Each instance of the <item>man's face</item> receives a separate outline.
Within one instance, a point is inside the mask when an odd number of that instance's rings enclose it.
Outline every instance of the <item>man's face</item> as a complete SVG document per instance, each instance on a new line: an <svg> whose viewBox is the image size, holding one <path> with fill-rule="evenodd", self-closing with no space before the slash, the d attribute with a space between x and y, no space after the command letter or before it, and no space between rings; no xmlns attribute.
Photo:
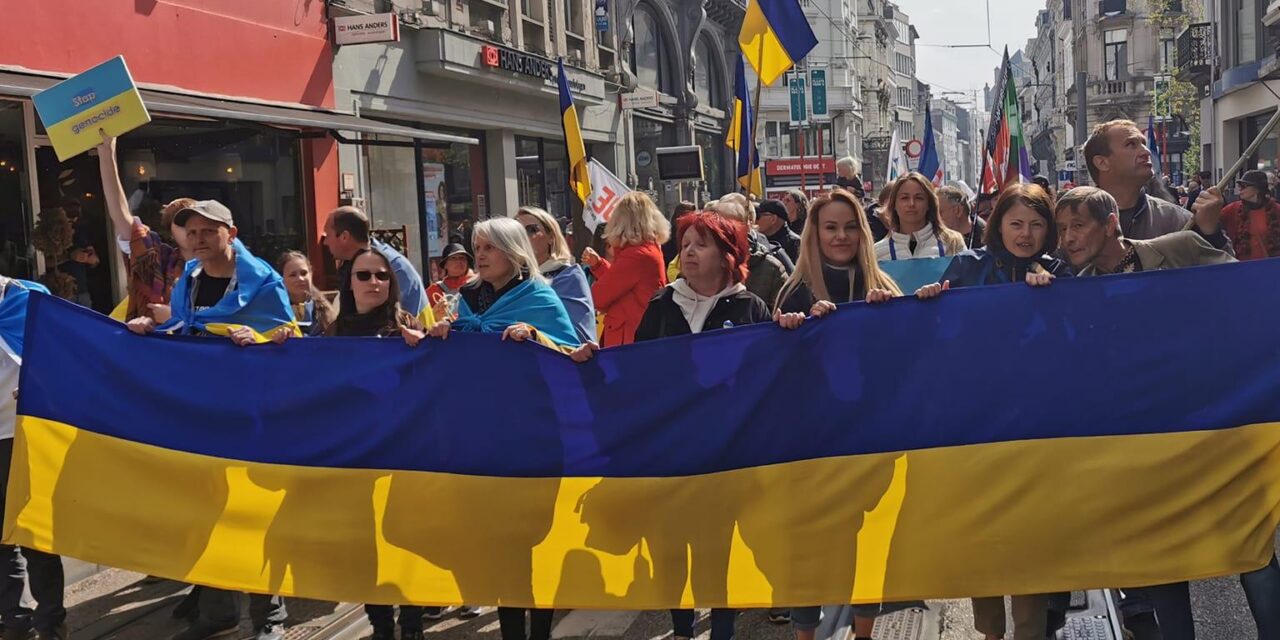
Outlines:
<svg viewBox="0 0 1280 640"><path fill-rule="evenodd" d="M941 197L939 205L939 214L944 224L951 229L962 229L967 226L966 215L964 208L961 204L953 202L949 198Z"/></svg>
<svg viewBox="0 0 1280 640"><path fill-rule="evenodd" d="M1149 181L1154 175L1151 153L1145 135L1136 127L1125 126L1111 128L1107 134L1111 152L1109 156L1098 156L1093 159L1102 176L1109 184L1139 186Z"/></svg>
<svg viewBox="0 0 1280 640"><path fill-rule="evenodd" d="M1237 183L1237 187L1240 197L1244 200L1251 203L1259 203L1262 199L1262 191L1252 185L1243 182L1241 183Z"/></svg>
<svg viewBox="0 0 1280 640"><path fill-rule="evenodd" d="M767 236L772 235L780 230L784 224L781 218L774 214L768 213L758 212L757 216L757 227L759 231Z"/></svg>
<svg viewBox="0 0 1280 640"><path fill-rule="evenodd" d="M331 214L326 221L323 233L323 242L335 259L343 261L353 260L361 247L351 238L349 232L336 233L334 226L333 218Z"/></svg>
<svg viewBox="0 0 1280 640"><path fill-rule="evenodd" d="M204 261L225 255L236 233L236 229L196 214L188 214L189 216L183 228L187 244L195 258Z"/></svg>
<svg viewBox="0 0 1280 640"><path fill-rule="evenodd" d="M1092 263L1104 248L1108 239L1112 236L1117 219L1113 213L1106 223L1100 223L1086 212L1077 212L1065 207L1056 214L1056 221L1058 225L1060 246L1073 267L1078 270Z"/></svg>

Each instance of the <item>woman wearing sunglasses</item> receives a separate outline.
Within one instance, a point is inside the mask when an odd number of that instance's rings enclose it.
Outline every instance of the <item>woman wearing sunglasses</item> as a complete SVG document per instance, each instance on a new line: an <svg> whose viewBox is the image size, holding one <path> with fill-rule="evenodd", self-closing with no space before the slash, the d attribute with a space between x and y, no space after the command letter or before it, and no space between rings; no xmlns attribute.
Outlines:
<svg viewBox="0 0 1280 640"><path fill-rule="evenodd" d="M575 264L567 242L554 218L542 208L525 206L520 208L514 217L524 228L531 244L542 275L550 281L551 286L564 305L577 332L578 339L583 343L598 341L594 302L586 276L581 267Z"/></svg>

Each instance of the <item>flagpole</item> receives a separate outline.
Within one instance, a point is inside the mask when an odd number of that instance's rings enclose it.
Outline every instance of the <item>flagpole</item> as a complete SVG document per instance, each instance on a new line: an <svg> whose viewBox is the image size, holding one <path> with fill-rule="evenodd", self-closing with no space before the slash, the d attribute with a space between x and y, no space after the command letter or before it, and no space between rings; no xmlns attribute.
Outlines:
<svg viewBox="0 0 1280 640"><path fill-rule="evenodd" d="M751 143L753 148L751 154L757 148L758 130L762 108L760 103L762 92L762 77L760 73L757 73L757 86L756 86L752 105L754 109L753 117ZM762 35L759 39L758 58L761 70L764 68L764 53L765 47L764 38ZM743 188L749 198L751 194L751 189L749 185ZM753 185L755 178L754 172L748 183ZM764 192L763 184L761 184L761 192ZM754 167L750 167L753 172L755 171Z"/></svg>

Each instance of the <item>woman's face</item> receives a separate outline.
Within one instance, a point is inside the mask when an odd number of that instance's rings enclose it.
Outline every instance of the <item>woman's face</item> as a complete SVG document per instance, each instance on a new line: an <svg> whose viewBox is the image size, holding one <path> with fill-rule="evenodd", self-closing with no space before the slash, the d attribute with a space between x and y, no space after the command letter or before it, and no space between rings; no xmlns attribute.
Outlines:
<svg viewBox="0 0 1280 640"><path fill-rule="evenodd" d="M831 201L818 212L818 238L823 260L835 266L846 266L853 263L857 257L861 243L861 229L856 211L846 203L838 201Z"/></svg>
<svg viewBox="0 0 1280 640"><path fill-rule="evenodd" d="M519 213L516 217L517 221L525 227L526 232L540 264L547 262L550 258L553 239L536 217L525 213Z"/></svg>
<svg viewBox="0 0 1280 640"><path fill-rule="evenodd" d="M780 200L783 204L788 214L788 218L792 220L796 220L799 205L795 199L788 193L784 193Z"/></svg>
<svg viewBox="0 0 1280 640"><path fill-rule="evenodd" d="M894 210L897 217L900 231L906 233L921 229L927 224L928 200L924 189L914 180L909 180L904 182L898 191L897 197L893 204Z"/></svg>
<svg viewBox="0 0 1280 640"><path fill-rule="evenodd" d="M365 313L386 303L389 297L391 279L394 275L385 260L377 252L367 251L356 258L353 264L351 278L351 286L358 313Z"/></svg>
<svg viewBox="0 0 1280 640"><path fill-rule="evenodd" d="M305 302L309 299L312 285L312 278L309 264L307 260L300 258L293 258L284 265L283 279L292 304L299 304Z"/></svg>
<svg viewBox="0 0 1280 640"><path fill-rule="evenodd" d="M1045 249L1044 245L1048 229L1047 221L1032 209L1020 203L1015 205L1003 216L1000 229L1001 239L1005 247L1015 256L1021 258L1031 258L1041 255Z"/></svg>
<svg viewBox="0 0 1280 640"><path fill-rule="evenodd" d="M708 280L724 276L727 272L725 256L714 241L695 228L690 228L683 234L680 258L681 273L688 278L700 280Z"/></svg>
<svg viewBox="0 0 1280 640"><path fill-rule="evenodd" d="M481 279L495 286L501 286L510 280L515 274L515 266L505 254L493 244L487 236L477 235L473 239L477 273Z"/></svg>
<svg viewBox="0 0 1280 640"><path fill-rule="evenodd" d="M448 277L455 278L463 276L467 273L469 265L466 256L461 254L452 256L445 261L445 272Z"/></svg>

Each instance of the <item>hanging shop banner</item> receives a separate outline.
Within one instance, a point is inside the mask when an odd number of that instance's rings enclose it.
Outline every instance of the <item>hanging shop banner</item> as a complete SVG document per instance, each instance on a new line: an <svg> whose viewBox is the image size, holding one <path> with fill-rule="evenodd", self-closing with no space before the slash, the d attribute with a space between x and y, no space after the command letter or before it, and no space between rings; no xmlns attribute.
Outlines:
<svg viewBox="0 0 1280 640"><path fill-rule="evenodd" d="M439 226L447 205L447 199L445 179L445 165L437 163L423 163L423 174L425 206L429 245L426 255L438 255L441 251Z"/></svg>
<svg viewBox="0 0 1280 640"><path fill-rule="evenodd" d="M102 142L99 129L112 136L119 136L147 124L151 119L122 56L118 56L76 76L67 79L33 96L33 102L59 160L63 161L92 149Z"/></svg>

